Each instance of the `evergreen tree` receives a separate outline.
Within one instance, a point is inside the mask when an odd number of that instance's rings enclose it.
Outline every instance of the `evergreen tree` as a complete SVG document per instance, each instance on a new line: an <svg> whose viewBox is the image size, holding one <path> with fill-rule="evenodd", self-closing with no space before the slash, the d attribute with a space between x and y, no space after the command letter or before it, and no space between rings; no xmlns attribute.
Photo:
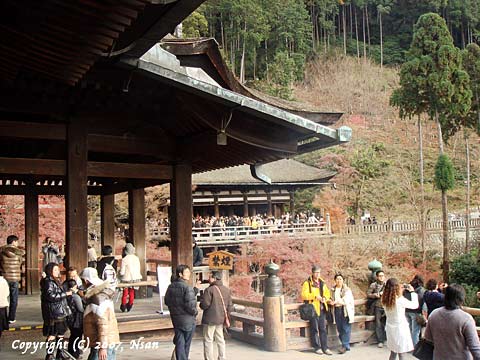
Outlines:
<svg viewBox="0 0 480 360"><path fill-rule="evenodd" d="M393 95L392 101L401 107L401 115L414 115L426 113L430 119L435 121L438 129L439 155L444 155L443 137L447 138L458 130L461 117L468 112L471 102L471 94L468 76L461 68L461 55L459 50L454 47L452 38L444 20L438 14L430 13L421 16L416 24L412 43L409 52L409 61L402 66L400 77L401 89ZM448 187L440 187L442 194L443 240L443 268L444 280L448 281L449 255L447 194Z"/></svg>

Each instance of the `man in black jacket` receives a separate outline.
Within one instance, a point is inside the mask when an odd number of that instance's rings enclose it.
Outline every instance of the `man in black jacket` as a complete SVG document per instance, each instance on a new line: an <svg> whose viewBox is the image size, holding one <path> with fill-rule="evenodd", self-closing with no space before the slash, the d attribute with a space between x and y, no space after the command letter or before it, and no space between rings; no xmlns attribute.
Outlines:
<svg viewBox="0 0 480 360"><path fill-rule="evenodd" d="M198 313L196 299L196 292L199 290L188 285L191 274L190 268L186 265L179 265L176 269L174 279L167 289L165 296L165 303L168 307L173 325L175 334L173 341L175 345L176 360L188 360L191 342L195 331L196 323L195 317Z"/></svg>

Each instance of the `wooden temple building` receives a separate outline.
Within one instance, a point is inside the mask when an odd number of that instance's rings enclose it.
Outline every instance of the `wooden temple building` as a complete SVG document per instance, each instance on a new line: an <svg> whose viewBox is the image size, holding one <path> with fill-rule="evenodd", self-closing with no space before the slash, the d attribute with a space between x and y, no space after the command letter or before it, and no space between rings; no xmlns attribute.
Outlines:
<svg viewBox="0 0 480 360"><path fill-rule="evenodd" d="M258 178L268 181L261 171L264 164L303 152L335 145L349 141L352 132L347 128L333 129L242 94L198 80L166 66L142 59L144 54L201 4L204 0L169 0L68 1L46 0L42 1L0 1L0 113L0 195L24 195L25 203L26 278L28 293L38 292L39 267L38 260L38 196L44 194L64 195L66 200L66 264L82 268L87 265L88 228L87 213L87 195L96 195L101 197L101 224L103 244L114 244L114 197L116 193L129 191L129 238L134 244L141 261L144 277L146 253L144 188L165 183L170 183L171 215L172 265L192 264L191 238L192 196L192 174L246 164Z"/></svg>
<svg viewBox="0 0 480 360"><path fill-rule="evenodd" d="M273 216L277 218L288 211L292 216L295 212L295 191L315 186L331 186L328 182L336 173L332 171L318 168L301 163L292 159L282 159L264 165L264 172L271 180L270 184L260 180L252 176L250 167L246 165L240 165L235 167L210 171L193 175L192 181L194 186L192 197L194 214L204 216L208 215L217 217L234 215L241 216L253 216L257 214L265 214L269 217Z"/></svg>

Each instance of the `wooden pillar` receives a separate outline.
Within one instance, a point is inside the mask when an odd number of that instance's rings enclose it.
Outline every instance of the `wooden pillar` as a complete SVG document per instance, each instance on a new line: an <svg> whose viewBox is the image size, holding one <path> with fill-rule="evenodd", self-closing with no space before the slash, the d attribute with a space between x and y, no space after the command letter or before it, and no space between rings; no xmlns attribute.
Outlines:
<svg viewBox="0 0 480 360"><path fill-rule="evenodd" d="M218 193L214 193L213 197L214 199L214 216L218 219L220 217L219 206L218 197Z"/></svg>
<svg viewBox="0 0 480 360"><path fill-rule="evenodd" d="M25 273L26 277L26 281L25 294L39 294L39 282L40 278L39 267L39 248L38 244L39 240L39 219L38 196L37 194L31 191L27 191L24 198L25 220L25 235L26 257L26 269Z"/></svg>
<svg viewBox="0 0 480 360"><path fill-rule="evenodd" d="M283 314L284 308L284 297L283 295L279 297L264 297L263 300L264 324L264 328L265 350L276 352L283 352L287 351L287 346L285 324L285 315Z"/></svg>
<svg viewBox="0 0 480 360"><path fill-rule="evenodd" d="M101 244L102 248L106 245L110 245L113 249L115 254L115 237L114 210L114 206L115 196L116 195L112 194L101 195Z"/></svg>
<svg viewBox="0 0 480 360"><path fill-rule="evenodd" d="M270 190L266 190L267 200L267 216L270 217L272 216L272 205L271 192Z"/></svg>
<svg viewBox="0 0 480 360"><path fill-rule="evenodd" d="M68 149L67 162L67 183L66 206L66 250L67 262L66 266L75 266L80 270L87 266L88 238L87 188L87 163L88 155L87 132L86 123L74 119L68 126L67 131L67 145Z"/></svg>
<svg viewBox="0 0 480 360"><path fill-rule="evenodd" d="M294 220L295 216L295 206L294 195L294 191L289 191L290 197L290 215Z"/></svg>
<svg viewBox="0 0 480 360"><path fill-rule="evenodd" d="M136 254L140 261L140 269L143 280L147 280L146 263L146 231L145 208L145 193L143 188L139 189L128 190L129 221L129 241L135 246ZM146 287L140 287L140 297L146 297Z"/></svg>
<svg viewBox="0 0 480 360"><path fill-rule="evenodd" d="M179 164L174 166L173 173L173 179L170 188L171 210L171 245L172 267L174 272L176 267L181 264L187 264L191 269L193 264L192 247L192 193L191 189L192 183L192 172L190 164Z"/></svg>
<svg viewBox="0 0 480 360"><path fill-rule="evenodd" d="M244 217L248 217L249 215L248 196L248 193L246 192L244 192L243 195L243 215Z"/></svg>
<svg viewBox="0 0 480 360"><path fill-rule="evenodd" d="M277 204L273 204L273 214L275 218L279 218L281 215L279 207Z"/></svg>

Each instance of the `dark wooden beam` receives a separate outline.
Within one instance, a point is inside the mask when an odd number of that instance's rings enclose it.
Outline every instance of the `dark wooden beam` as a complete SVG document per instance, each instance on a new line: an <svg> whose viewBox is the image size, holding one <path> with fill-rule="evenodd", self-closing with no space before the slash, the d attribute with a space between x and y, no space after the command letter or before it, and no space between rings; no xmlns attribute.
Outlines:
<svg viewBox="0 0 480 360"><path fill-rule="evenodd" d="M24 197L25 219L25 236L26 258L26 268L25 272L26 278L26 294L39 294L39 282L40 278L39 267L39 248L38 244L39 240L39 218L38 195L28 190Z"/></svg>
<svg viewBox="0 0 480 360"><path fill-rule="evenodd" d="M127 178L164 180L168 181L172 179L172 166L166 165L144 164L116 163L106 162L88 162L87 169L87 175L93 177ZM13 158L3 158L0 158L0 174L19 174L62 176L66 175L66 162L63 160L39 159Z"/></svg>
<svg viewBox="0 0 480 360"><path fill-rule="evenodd" d="M168 165L137 164L135 164L102 162L88 162L88 176L97 177L122 178L143 179L170 180L172 179L172 166Z"/></svg>
<svg viewBox="0 0 480 360"><path fill-rule="evenodd" d="M74 120L69 125L67 131L67 145L68 149L67 162L67 185L66 208L66 244L67 266L74 266L78 269L82 269L87 266L88 238L88 222L87 199L87 156L88 152L87 137L87 128L79 121Z"/></svg>
<svg viewBox="0 0 480 360"><path fill-rule="evenodd" d="M170 218L171 216L171 249L172 263L173 271L179 264L185 264L191 267L193 263L192 244L192 228L191 224L192 214L192 172L190 164L179 164L174 167L174 177L170 187L171 211Z"/></svg>
<svg viewBox="0 0 480 360"><path fill-rule="evenodd" d="M92 152L154 156L160 159L173 159L175 150L175 142L170 138L166 136L152 140L134 136L126 137L92 133L88 135L88 150ZM0 120L0 137L54 140L62 141L66 140L66 125L57 123L24 122L20 121Z"/></svg>
<svg viewBox="0 0 480 360"><path fill-rule="evenodd" d="M129 219L129 241L133 243L136 250L136 254L139 258L140 262L140 268L143 280L147 280L146 265L146 231L145 208L145 193L144 189L137 189L128 191ZM141 296L146 298L146 290L143 286Z"/></svg>
<svg viewBox="0 0 480 360"><path fill-rule="evenodd" d="M66 124L37 123L35 122L25 122L0 120L0 136L5 137L37 139L60 140L66 140Z"/></svg>
<svg viewBox="0 0 480 360"><path fill-rule="evenodd" d="M63 160L39 159L13 158L4 158L0 158L0 174L20 174L41 175L64 176L66 172L66 162Z"/></svg>
<svg viewBox="0 0 480 360"><path fill-rule="evenodd" d="M115 227L114 220L114 199L115 195L101 195L101 240L102 248L106 245L110 245L115 250L115 240L114 231Z"/></svg>

